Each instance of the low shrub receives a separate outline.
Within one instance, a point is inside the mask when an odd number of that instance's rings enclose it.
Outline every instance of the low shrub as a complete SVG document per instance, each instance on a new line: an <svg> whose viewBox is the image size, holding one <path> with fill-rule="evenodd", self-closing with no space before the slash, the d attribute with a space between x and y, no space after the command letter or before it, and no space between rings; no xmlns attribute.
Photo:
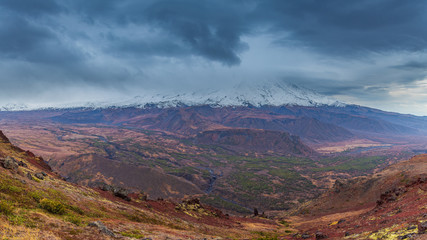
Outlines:
<svg viewBox="0 0 427 240"><path fill-rule="evenodd" d="M9 179L2 179L0 182L0 191L4 193L11 194L18 194L22 192L23 190L24 189L20 186L18 186L23 184L21 182L21 184L16 181Z"/></svg>
<svg viewBox="0 0 427 240"><path fill-rule="evenodd" d="M68 216L66 218L67 221L79 226L80 225L82 225L82 218L78 216L72 215Z"/></svg>
<svg viewBox="0 0 427 240"><path fill-rule="evenodd" d="M47 198L40 200L40 207L51 213L55 214L62 215L65 213L65 205L60 202L55 200L45 199Z"/></svg>
<svg viewBox="0 0 427 240"><path fill-rule="evenodd" d="M9 216L7 215L12 215L14 210L14 207L10 202L2 201L0 203L0 212L3 214Z"/></svg>
<svg viewBox="0 0 427 240"><path fill-rule="evenodd" d="M72 205L70 205L66 207L68 208L68 209L72 211L73 211L78 214L83 215L85 214L85 211L84 211L80 208L76 206Z"/></svg>
<svg viewBox="0 0 427 240"><path fill-rule="evenodd" d="M43 198L44 193L40 191L32 191L27 194L32 198L32 199L38 203L40 203L40 202Z"/></svg>

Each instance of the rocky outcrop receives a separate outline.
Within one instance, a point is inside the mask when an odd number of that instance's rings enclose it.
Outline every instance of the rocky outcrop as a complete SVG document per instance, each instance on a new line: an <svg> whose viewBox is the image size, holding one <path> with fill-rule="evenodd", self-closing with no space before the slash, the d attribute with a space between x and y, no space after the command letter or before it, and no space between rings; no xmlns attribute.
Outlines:
<svg viewBox="0 0 427 240"><path fill-rule="evenodd" d="M115 237L115 234L101 222L99 221L94 221L96 222L91 222L87 225L90 227L94 227L98 228L99 232L100 232L112 237Z"/></svg>
<svg viewBox="0 0 427 240"><path fill-rule="evenodd" d="M9 156L8 155L5 159L1 160L0 161L2 161L2 166L6 169L14 170L18 169L19 164L18 163L15 159Z"/></svg>
<svg viewBox="0 0 427 240"><path fill-rule="evenodd" d="M121 187L114 186L103 183L103 184L100 185L100 189L104 191L107 191L113 193L114 196L121 198L127 201L131 201L131 199L129 196L129 192L128 190Z"/></svg>
<svg viewBox="0 0 427 240"><path fill-rule="evenodd" d="M39 179L41 180L45 180L44 179L45 176L41 173L36 173L34 176Z"/></svg>
<svg viewBox="0 0 427 240"><path fill-rule="evenodd" d="M379 206L385 203L395 201L399 196L400 195L408 191L403 187L398 187L400 188L394 188L385 192L380 195L380 198L381 199L377 200L377 205Z"/></svg>

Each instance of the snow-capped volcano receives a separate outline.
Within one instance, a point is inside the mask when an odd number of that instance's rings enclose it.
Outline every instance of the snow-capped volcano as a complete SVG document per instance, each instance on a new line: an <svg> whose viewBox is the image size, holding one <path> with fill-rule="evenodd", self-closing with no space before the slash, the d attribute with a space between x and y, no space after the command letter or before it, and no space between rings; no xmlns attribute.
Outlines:
<svg viewBox="0 0 427 240"><path fill-rule="evenodd" d="M1 106L0 110L7 111L32 110L36 109L57 108L98 108L121 107L134 107L143 108L151 106L164 108L168 107L209 105L214 107L243 106L277 106L288 105L311 106L327 105L340 106L346 105L334 99L317 93L311 90L295 86L297 85L280 82L269 83L239 84L229 88L216 90L208 89L203 89L196 91L184 91L176 92L161 90L163 91L154 91L147 90L132 98L128 99L111 99L100 101L65 103L58 103L53 105L43 104L37 104L17 105L9 104Z"/></svg>
<svg viewBox="0 0 427 240"><path fill-rule="evenodd" d="M154 94L142 94L130 100L115 104L121 106L134 106L143 107L149 105L155 105L161 107L187 106L208 105L217 107L228 106L246 106L250 105L258 107L268 105L272 106L291 105L309 106L328 105L332 105L336 106L344 104L334 99L317 93L313 91L290 84L277 82L273 84L240 84L230 88L218 90L202 90L191 92L186 92L171 94L166 93L162 94L158 93Z"/></svg>

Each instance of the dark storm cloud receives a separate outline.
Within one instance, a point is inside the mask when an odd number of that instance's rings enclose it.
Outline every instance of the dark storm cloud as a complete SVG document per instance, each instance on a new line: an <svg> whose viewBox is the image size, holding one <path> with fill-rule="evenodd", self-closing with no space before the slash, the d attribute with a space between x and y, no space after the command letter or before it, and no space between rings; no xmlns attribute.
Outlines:
<svg viewBox="0 0 427 240"><path fill-rule="evenodd" d="M311 0L289 1L273 0L269 1L262 1L256 10L254 16L264 20L272 25L271 31L286 31L290 36L278 39L277 44L294 44L311 48L327 54L333 54L341 56L347 56L351 54L366 54L370 52L379 52L397 50L405 50L416 51L426 49L427 45L427 31L425 31L426 21L427 2L420 0L409 1L389 0L377 0L343 1L339 0L317 1Z"/></svg>
<svg viewBox="0 0 427 240"><path fill-rule="evenodd" d="M163 48L160 42L147 43L147 41L140 39L140 44L144 47L138 46L138 39L129 39L124 41L110 42L119 46L113 50L123 49L127 52L133 48L138 52L145 50L155 56L158 49L160 56L169 51L169 56L182 56L183 51L188 55L200 56L213 61L217 61L230 66L239 64L241 60L239 54L248 48L247 44L241 40L242 35L250 32L251 23L246 18L248 11L247 7L235 1L212 1L186 0L180 1L162 0L160 1L123 1L117 2L93 1L83 4L73 2L69 3L88 23L114 25L121 27L133 24L139 26L163 30L163 37L170 42L163 41ZM130 46L123 46L127 42ZM172 46L176 50L170 51ZM153 43L153 47L148 46Z"/></svg>
<svg viewBox="0 0 427 240"><path fill-rule="evenodd" d="M381 53L393 51L420 51L427 48L427 34L425 30L427 3L421 0L408 1L382 0L342 1L338 0L318 1L309 0L289 1L274 0L260 1L230 1L184 0L180 1L166 0L156 1L122 1L118 2L92 1L88 3L74 2L71 8L79 12L89 22L126 26L130 24L162 30L164 39L169 40L162 43L131 39L111 43L114 50L129 52L134 48L136 53L142 50L152 55L162 55L166 52L172 57L186 55L200 56L211 61L217 61L229 66L238 65L241 61L240 54L251 47L241 39L245 36L253 36L261 32L273 34L276 39L275 43L279 45L305 47L329 56L358 57L369 57L369 53ZM172 45L175 51L170 51Z"/></svg>
<svg viewBox="0 0 427 240"><path fill-rule="evenodd" d="M68 64L80 61L80 56L74 52L55 35L52 31L45 27L33 23L26 19L13 16L3 17L2 15L0 25L0 56L5 59L9 59L25 61L35 63L52 64L63 68L63 64Z"/></svg>
<svg viewBox="0 0 427 240"><path fill-rule="evenodd" d="M285 78L328 95L360 95L362 91L371 92L372 97L385 96L385 91L379 91L376 87L413 83L425 78L427 63L427 2L422 0L403 1L399 0L365 0L353 1L331 0L246 0L123 0L119 1L89 0L1 0L0 5L0 69L3 73L0 78L4 90L12 78L17 85L48 92L51 85L66 83L76 87L86 85L109 88L127 87L132 88L136 84L150 81L152 85L162 81L172 88L180 84L179 77L174 78L177 72L191 73L180 78L192 78L191 70L199 71L197 81L214 82L219 85L226 83L231 77L221 79L225 74L243 76L246 71L259 71L248 77L262 76L267 69L278 71L267 74L280 78ZM258 65L245 65L252 47L250 42L261 38L269 40L263 49L259 49L256 56ZM293 61L294 53L316 58L312 63ZM269 47L282 55L273 61L267 53ZM296 69L283 72L280 65L282 60ZM218 69L205 75L200 72ZM358 71L353 70L353 64L358 67ZM363 96L369 99L369 93ZM213 77L213 72L220 77ZM318 68L315 72L310 68Z"/></svg>
<svg viewBox="0 0 427 240"><path fill-rule="evenodd" d="M365 57L372 52L379 53L383 52L405 50L416 51L426 49L427 45L427 33L425 29L427 5L426 1L416 0L412 1L384 0L342 1L338 0L318 1L309 0L293 1L270 0L264 1L222 1L188 0L177 1L169 0L147 1L122 1L118 2L97 0L83 3L74 1L71 7L82 15L88 22L97 23L125 25L134 24L164 30L164 35L171 43L164 42L164 48L156 41L151 49L145 40L140 41L143 48L155 55L153 49L158 50L160 55L164 55L165 50L172 57L177 53L181 58L183 51L188 55L200 56L213 61L218 61L230 66L239 64L241 60L239 55L250 47L242 40L242 36L249 36L262 32L268 32L276 36L276 43L282 45L293 45L307 47L327 55L342 56L357 55ZM135 39L130 39L128 47L124 46L125 42L116 42L119 46L118 50L122 49L128 52L134 47L136 52L140 52L141 48ZM173 44L176 51L169 51ZM179 46L174 42L180 42Z"/></svg>
<svg viewBox="0 0 427 240"><path fill-rule="evenodd" d="M164 29L171 34L178 37L181 41L189 45L196 54L210 58L214 60L222 61L224 64L231 65L240 64L240 59L237 54L247 49L247 45L240 40L241 36L245 33L249 33L249 27L245 26L244 15L245 11L244 6L240 6L232 1L185 1L179 2L171 0L157 1L146 9L147 16L147 20L151 23Z"/></svg>
<svg viewBox="0 0 427 240"><path fill-rule="evenodd" d="M61 68L68 64L73 64L81 61L82 56L60 38L60 34L54 28L53 20L50 16L59 14L64 9L52 0L41 1L23 0L6 0L0 2L0 57L6 60L15 60L29 62L36 64L43 64L52 65Z"/></svg>
<svg viewBox="0 0 427 240"><path fill-rule="evenodd" d="M152 55L179 57L186 55L198 56L230 66L237 65L241 62L240 54L250 48L241 37L255 35L261 32L268 32L276 36L276 44L303 46L328 55L346 56L350 54L365 54L369 52L378 52L402 50L418 51L427 48L427 34L425 30L427 2L419 0L410 1L382 0L342 1L338 0L318 1L309 0L287 1L276 0L258 1L230 1L184 0L180 1L168 0L146 1L103 1L99 0L85 1L62 1L6 0L0 2L1 6L8 12L27 19L49 16L62 13L85 23L109 28L112 35L118 35L105 44L115 52L135 53L145 57ZM164 41L151 42L145 39L119 35L115 30L128 26L160 30ZM23 30L17 36L38 43L39 33ZM61 23L55 23L36 21L40 25L37 31L41 32L43 27L61 29ZM0 30L4 35L9 34L4 28ZM56 37L46 31L46 33L51 39ZM74 37L70 31L64 33ZM24 28L29 24L24 22ZM51 46L47 43L46 48Z"/></svg>
<svg viewBox="0 0 427 240"><path fill-rule="evenodd" d="M37 49L37 48L41 48L44 42L49 40L54 37L49 31L43 28L30 24L27 20L20 18L13 17L9 16L6 20L3 16L0 26L0 54L5 57L16 58L20 58L27 59L29 53Z"/></svg>

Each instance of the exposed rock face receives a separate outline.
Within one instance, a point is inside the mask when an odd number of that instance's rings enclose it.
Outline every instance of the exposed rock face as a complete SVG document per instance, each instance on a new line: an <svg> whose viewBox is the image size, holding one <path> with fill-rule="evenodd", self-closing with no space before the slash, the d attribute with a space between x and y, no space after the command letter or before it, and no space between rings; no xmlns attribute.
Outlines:
<svg viewBox="0 0 427 240"><path fill-rule="evenodd" d="M114 187L113 189L113 193L114 195L127 201L130 201L131 200L129 196L127 195L129 194L128 190L125 189L120 187Z"/></svg>
<svg viewBox="0 0 427 240"><path fill-rule="evenodd" d="M109 229L101 222L100 221L96 221L94 222L90 222L87 226L94 227L98 228L100 232L108 235L112 237L115 237L115 234Z"/></svg>
<svg viewBox="0 0 427 240"><path fill-rule="evenodd" d="M112 192L115 196L119 197L127 201L131 201L131 198L127 195L129 195L129 191L121 187L117 187L109 185L104 183L105 184L101 184L100 189L104 191Z"/></svg>

